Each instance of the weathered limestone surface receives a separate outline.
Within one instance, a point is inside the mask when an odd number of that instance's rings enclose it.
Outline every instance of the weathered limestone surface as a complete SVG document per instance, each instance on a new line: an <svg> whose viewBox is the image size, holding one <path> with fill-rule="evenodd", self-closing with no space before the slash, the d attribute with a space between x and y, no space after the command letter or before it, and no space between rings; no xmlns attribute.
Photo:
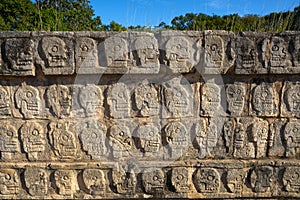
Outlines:
<svg viewBox="0 0 300 200"><path fill-rule="evenodd" d="M210 199L215 198L300 198L300 32L287 32L278 34L245 32L237 34L223 31L188 32L167 31L157 33L135 32L110 33L98 32L0 32L0 198L31 199L81 199L85 199L196 198Z"/></svg>

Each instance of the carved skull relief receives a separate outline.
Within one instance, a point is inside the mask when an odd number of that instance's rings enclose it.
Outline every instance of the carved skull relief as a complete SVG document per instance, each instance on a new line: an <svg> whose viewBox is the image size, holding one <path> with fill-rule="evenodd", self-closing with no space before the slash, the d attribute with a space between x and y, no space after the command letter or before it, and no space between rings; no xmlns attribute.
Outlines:
<svg viewBox="0 0 300 200"><path fill-rule="evenodd" d="M86 188L88 189L89 193L93 195L97 195L104 194L106 189L106 182L104 174L102 170L98 169L85 169L83 172L83 181Z"/></svg>
<svg viewBox="0 0 300 200"><path fill-rule="evenodd" d="M0 169L0 194L5 195L14 195L19 193L20 186L20 182L18 174L14 169Z"/></svg>
<svg viewBox="0 0 300 200"><path fill-rule="evenodd" d="M70 94L69 88L67 86L61 85L53 85L49 87L47 91L47 96L49 101L50 107L55 116L62 118L69 116L71 112L72 101L72 97Z"/></svg>
<svg viewBox="0 0 300 200"><path fill-rule="evenodd" d="M40 168L34 167L27 167L24 174L25 179L25 183L27 190L28 188L28 193L32 196L42 196L47 195L48 189L48 180L49 178L47 174L46 170Z"/></svg>
<svg viewBox="0 0 300 200"><path fill-rule="evenodd" d="M27 83L22 83L22 85L16 90L15 95L15 100L16 106L20 111L24 118L34 118L40 114L41 104L41 100L39 96L39 92L38 89L32 86L29 86L25 84Z"/></svg>
<svg viewBox="0 0 300 200"><path fill-rule="evenodd" d="M56 170L54 173L54 182L58 190L58 194L66 196L72 196L77 188L76 182L77 182L76 174L75 171L71 170Z"/></svg>
<svg viewBox="0 0 300 200"><path fill-rule="evenodd" d="M66 65L67 55L67 51L65 42L61 39L57 37L44 37L42 40L42 50L45 57L46 62L46 66L50 68L65 67Z"/></svg>

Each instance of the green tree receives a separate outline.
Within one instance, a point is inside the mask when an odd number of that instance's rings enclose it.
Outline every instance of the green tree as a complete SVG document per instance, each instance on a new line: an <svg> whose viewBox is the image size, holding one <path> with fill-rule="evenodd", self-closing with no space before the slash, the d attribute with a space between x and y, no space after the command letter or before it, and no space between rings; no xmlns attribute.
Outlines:
<svg viewBox="0 0 300 200"><path fill-rule="evenodd" d="M1 0L0 7L0 29L6 31L20 30L21 31L31 30L35 30L37 25L36 19L37 15L36 9L34 4L29 0Z"/></svg>
<svg viewBox="0 0 300 200"><path fill-rule="evenodd" d="M95 17L94 15L94 11L91 5L89 5L90 1L88 0L36 0L36 5L38 10L39 16L39 26L41 30L47 30L52 31L56 30L65 31L81 31L102 30L102 24L101 20L99 16Z"/></svg>

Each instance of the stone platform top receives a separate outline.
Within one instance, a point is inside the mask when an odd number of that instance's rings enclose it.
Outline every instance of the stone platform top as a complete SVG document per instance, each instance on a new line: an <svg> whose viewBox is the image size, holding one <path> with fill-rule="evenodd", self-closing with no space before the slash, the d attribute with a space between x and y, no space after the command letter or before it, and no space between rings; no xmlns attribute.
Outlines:
<svg viewBox="0 0 300 200"><path fill-rule="evenodd" d="M268 33L245 32L236 34L224 31L185 32L175 31L163 31L157 33L137 32L0 32L0 199L126 199L159 198L173 199L254 198L276 199L281 198L300 198L300 32Z"/></svg>

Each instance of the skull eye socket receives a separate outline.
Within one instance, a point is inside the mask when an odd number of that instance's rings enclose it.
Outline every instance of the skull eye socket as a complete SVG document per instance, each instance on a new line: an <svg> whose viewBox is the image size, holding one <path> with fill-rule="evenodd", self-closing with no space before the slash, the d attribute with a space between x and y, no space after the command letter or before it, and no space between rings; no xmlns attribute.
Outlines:
<svg viewBox="0 0 300 200"><path fill-rule="evenodd" d="M124 136L124 132L122 130L119 134L119 136Z"/></svg>
<svg viewBox="0 0 300 200"><path fill-rule="evenodd" d="M114 51L120 51L121 50L121 46L117 45L114 47Z"/></svg>
<svg viewBox="0 0 300 200"><path fill-rule="evenodd" d="M93 176L92 179L93 180L95 181L99 178L97 176Z"/></svg>
<svg viewBox="0 0 300 200"><path fill-rule="evenodd" d="M26 95L28 99L29 98L32 98L33 96L33 95L31 91L27 91Z"/></svg>
<svg viewBox="0 0 300 200"><path fill-rule="evenodd" d="M36 129L35 129L32 131L32 135L37 136L39 135L39 131Z"/></svg>
<svg viewBox="0 0 300 200"><path fill-rule="evenodd" d="M156 181L160 178L157 176L153 176L153 180Z"/></svg>
<svg viewBox="0 0 300 200"><path fill-rule="evenodd" d="M56 53L58 50L58 46L56 45L54 45L51 49L52 52Z"/></svg>
<svg viewBox="0 0 300 200"><path fill-rule="evenodd" d="M150 131L149 134L149 136L152 136L150 137L154 136L154 132L152 131Z"/></svg>
<svg viewBox="0 0 300 200"><path fill-rule="evenodd" d="M272 51L279 51L279 46L277 45L273 45L272 47Z"/></svg>
<svg viewBox="0 0 300 200"><path fill-rule="evenodd" d="M217 49L217 44L212 44L210 47L211 51L216 51Z"/></svg>
<svg viewBox="0 0 300 200"><path fill-rule="evenodd" d="M69 176L68 175L64 175L63 178L63 180L68 180L69 178Z"/></svg>
<svg viewBox="0 0 300 200"><path fill-rule="evenodd" d="M89 49L87 45L85 44L84 43L81 47L81 49L83 52L87 52Z"/></svg>
<svg viewBox="0 0 300 200"><path fill-rule="evenodd" d="M7 131L6 134L7 136L12 137L14 136L12 135L14 135L12 131Z"/></svg>
<svg viewBox="0 0 300 200"><path fill-rule="evenodd" d="M6 174L5 177L6 180L11 180L11 176L8 174Z"/></svg>
<svg viewBox="0 0 300 200"><path fill-rule="evenodd" d="M61 136L61 139L64 141L68 141L69 140L69 136L65 134Z"/></svg>

